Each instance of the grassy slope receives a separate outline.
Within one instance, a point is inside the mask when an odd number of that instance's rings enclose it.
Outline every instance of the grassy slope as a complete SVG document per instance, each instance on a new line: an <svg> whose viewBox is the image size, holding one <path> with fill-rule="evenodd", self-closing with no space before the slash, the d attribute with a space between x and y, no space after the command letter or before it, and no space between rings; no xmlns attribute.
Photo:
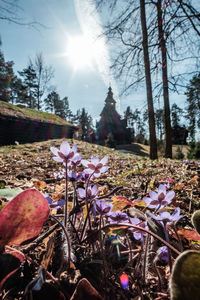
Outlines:
<svg viewBox="0 0 200 300"><path fill-rule="evenodd" d="M149 154L149 146L137 143L133 143L131 144L124 145L120 145L116 148L120 149L124 149L140 156L148 156ZM189 146L185 145L180 145L180 148L182 151L186 159ZM177 148L179 145L173 145L172 150L173 154L173 158L175 158L177 154L176 152ZM164 153L164 148L162 151L158 151L159 158L160 157L162 157Z"/></svg>
<svg viewBox="0 0 200 300"><path fill-rule="evenodd" d="M0 114L7 116L14 116L20 118L26 118L43 121L44 122L53 123L61 125L72 125L58 116L46 112L38 111L33 109L27 108L21 108L17 106L6 102L0 101Z"/></svg>

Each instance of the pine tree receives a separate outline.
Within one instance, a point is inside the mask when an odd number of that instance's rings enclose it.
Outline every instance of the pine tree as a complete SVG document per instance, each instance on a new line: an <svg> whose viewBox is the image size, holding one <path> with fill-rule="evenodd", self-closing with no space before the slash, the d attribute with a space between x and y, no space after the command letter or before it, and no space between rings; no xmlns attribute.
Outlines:
<svg viewBox="0 0 200 300"><path fill-rule="evenodd" d="M14 75L13 68L13 62L11 61L6 62L4 58L4 56L1 50L0 51L0 100L2 101L9 102L10 98L10 94L11 90L10 88L12 80Z"/></svg>
<svg viewBox="0 0 200 300"><path fill-rule="evenodd" d="M65 119L70 122L73 120L73 116L72 112L69 107L69 104L68 97L64 97L62 100L64 108Z"/></svg>
<svg viewBox="0 0 200 300"><path fill-rule="evenodd" d="M189 122L189 126L188 128L191 141L192 142L196 141L195 140L196 127L200 128L200 73L196 75L190 80L188 87L187 85L186 97L187 96L186 102L187 100L187 108L186 106L187 113L186 117Z"/></svg>
<svg viewBox="0 0 200 300"><path fill-rule="evenodd" d="M92 127L92 117L86 112L85 108L82 108L82 110L78 110L75 116L74 117L74 123L78 126L80 127L81 137L82 140L89 141L89 137L90 131Z"/></svg>
<svg viewBox="0 0 200 300"><path fill-rule="evenodd" d="M171 108L171 115L172 127L175 127L180 126L180 121L181 117L183 114L183 109L182 109L175 103L174 103Z"/></svg>
<svg viewBox="0 0 200 300"><path fill-rule="evenodd" d="M22 99L21 98L21 102L27 104L28 107L31 108L36 108L36 86L37 88L36 79L36 74L32 64L30 64L26 67L28 68L23 69L23 71L18 72L21 77L22 77L22 81L24 88L25 92Z"/></svg>

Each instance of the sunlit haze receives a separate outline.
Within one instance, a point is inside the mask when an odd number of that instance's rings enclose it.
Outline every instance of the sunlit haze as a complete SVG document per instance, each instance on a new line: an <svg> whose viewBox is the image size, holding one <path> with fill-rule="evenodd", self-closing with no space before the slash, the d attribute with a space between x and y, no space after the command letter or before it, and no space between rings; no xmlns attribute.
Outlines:
<svg viewBox="0 0 200 300"><path fill-rule="evenodd" d="M94 63L95 53L99 50L95 48L95 44L90 41L86 36L82 35L83 36L77 36L69 37L67 42L67 46L66 55L69 62L72 66L74 70L75 71L82 70L87 71L87 69L94 70Z"/></svg>

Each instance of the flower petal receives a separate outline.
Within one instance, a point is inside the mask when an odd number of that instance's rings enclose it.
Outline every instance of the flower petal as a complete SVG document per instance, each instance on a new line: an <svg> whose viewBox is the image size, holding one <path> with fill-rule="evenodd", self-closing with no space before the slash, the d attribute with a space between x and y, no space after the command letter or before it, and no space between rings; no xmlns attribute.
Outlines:
<svg viewBox="0 0 200 300"><path fill-rule="evenodd" d="M59 157L56 156L52 158L54 160L58 162L63 162L63 159Z"/></svg>
<svg viewBox="0 0 200 300"><path fill-rule="evenodd" d="M51 152L55 155L58 156L58 152L59 150L58 149L54 147L50 147Z"/></svg>
<svg viewBox="0 0 200 300"><path fill-rule="evenodd" d="M175 196L175 192L174 191L170 191L166 194L165 199L166 202L167 200L168 204L171 203L171 202Z"/></svg>
<svg viewBox="0 0 200 300"><path fill-rule="evenodd" d="M133 234L135 239L138 240L140 240L142 236L142 234L138 232L134 232Z"/></svg>
<svg viewBox="0 0 200 300"><path fill-rule="evenodd" d="M85 198L86 197L86 193L85 189L81 188L78 188L78 193L80 197L81 198Z"/></svg>
<svg viewBox="0 0 200 300"><path fill-rule="evenodd" d="M108 162L109 156L105 156L104 158L100 160L100 163L104 165Z"/></svg>
<svg viewBox="0 0 200 300"><path fill-rule="evenodd" d="M142 200L148 205L152 202L152 199L148 197L144 197Z"/></svg>
<svg viewBox="0 0 200 300"><path fill-rule="evenodd" d="M100 173L104 173L110 168L108 166L104 166L100 169Z"/></svg>
<svg viewBox="0 0 200 300"><path fill-rule="evenodd" d="M95 195L96 196L98 192L98 189L96 185L95 185L91 188L92 194L93 195Z"/></svg>
<svg viewBox="0 0 200 300"><path fill-rule="evenodd" d="M99 157L97 156L92 156L91 159L91 164L94 164L96 166L99 162Z"/></svg>
<svg viewBox="0 0 200 300"><path fill-rule="evenodd" d="M160 184L158 188L158 194L164 193L162 194L166 195L166 186L162 184Z"/></svg>
<svg viewBox="0 0 200 300"><path fill-rule="evenodd" d="M157 193L153 191L149 191L149 195L152 200L158 200L158 194Z"/></svg>
<svg viewBox="0 0 200 300"><path fill-rule="evenodd" d="M87 160L84 160L84 158L81 162L83 166L88 167L88 163L89 164L91 163Z"/></svg>
<svg viewBox="0 0 200 300"><path fill-rule="evenodd" d="M69 153L71 149L69 143L67 141L63 141L60 146L60 152L61 152L65 155L67 156Z"/></svg>
<svg viewBox="0 0 200 300"><path fill-rule="evenodd" d="M75 153L77 152L77 144L74 144L72 147L71 151Z"/></svg>

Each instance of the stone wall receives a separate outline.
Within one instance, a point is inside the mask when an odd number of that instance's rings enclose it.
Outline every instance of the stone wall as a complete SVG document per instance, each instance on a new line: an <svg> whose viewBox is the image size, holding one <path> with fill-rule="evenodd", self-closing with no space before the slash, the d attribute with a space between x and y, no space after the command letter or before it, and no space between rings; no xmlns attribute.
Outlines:
<svg viewBox="0 0 200 300"><path fill-rule="evenodd" d="M15 117L11 116L5 116L0 114L0 145L7 145L14 144L16 141L20 143L27 143L43 141L50 139L63 138L72 138L76 126L70 125L60 125L51 123L41 122L41 121Z"/></svg>

